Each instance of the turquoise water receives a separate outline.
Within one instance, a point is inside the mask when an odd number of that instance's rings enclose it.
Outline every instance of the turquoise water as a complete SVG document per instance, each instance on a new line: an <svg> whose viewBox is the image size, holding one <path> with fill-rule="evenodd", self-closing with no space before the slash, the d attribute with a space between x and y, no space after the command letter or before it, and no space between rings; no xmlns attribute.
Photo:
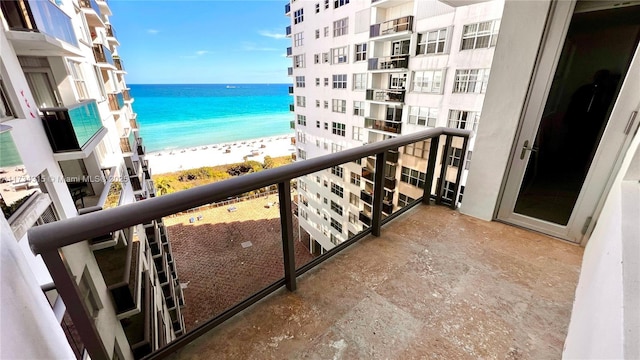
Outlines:
<svg viewBox="0 0 640 360"><path fill-rule="evenodd" d="M184 148L277 135L290 134L289 124L292 119L288 108L293 99L288 93L288 84L213 84L173 85L130 85L131 96L135 98L133 109L138 115L140 134L148 152L167 149ZM22 163L9 134L5 133L0 135L0 166L12 166Z"/></svg>
<svg viewBox="0 0 640 360"><path fill-rule="evenodd" d="M288 84L207 84L205 85L131 85L131 94L135 99L133 105L134 111L138 113L138 120L140 127L140 134L148 151L156 151L165 149L182 148L262 137L286 134L290 133L289 123L292 118L287 105L293 101L288 92Z"/></svg>

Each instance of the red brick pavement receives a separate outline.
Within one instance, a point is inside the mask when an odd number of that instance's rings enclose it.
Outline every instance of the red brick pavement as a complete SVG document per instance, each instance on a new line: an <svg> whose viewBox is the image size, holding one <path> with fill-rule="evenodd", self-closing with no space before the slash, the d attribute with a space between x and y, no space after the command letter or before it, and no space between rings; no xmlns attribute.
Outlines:
<svg viewBox="0 0 640 360"><path fill-rule="evenodd" d="M183 311L187 331L227 309L284 276L279 211L278 207L265 208L265 203L276 200L273 196L268 199L262 198L233 204L238 210L234 212L227 212L228 206L165 218L180 281L188 284L184 292L186 306ZM296 240L295 245L296 264L297 268L314 258L303 245ZM294 217L294 239L297 239L297 222ZM252 247L243 248L240 243L251 241ZM202 214L202 220L189 223L190 218L196 218Z"/></svg>

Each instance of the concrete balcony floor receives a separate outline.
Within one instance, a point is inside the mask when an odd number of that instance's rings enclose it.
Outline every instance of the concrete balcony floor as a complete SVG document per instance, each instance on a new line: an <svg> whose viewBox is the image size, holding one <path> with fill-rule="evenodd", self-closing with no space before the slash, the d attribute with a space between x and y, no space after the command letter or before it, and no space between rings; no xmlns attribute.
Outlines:
<svg viewBox="0 0 640 360"><path fill-rule="evenodd" d="M298 279L298 289L294 293L281 289L172 355L171 359L254 358L294 359L300 358L321 359L413 359L428 358L455 359L472 358L545 359L560 358L568 325L583 252L582 248L542 235L499 223L478 220L440 206L419 206L383 227L380 238L369 236Z"/></svg>

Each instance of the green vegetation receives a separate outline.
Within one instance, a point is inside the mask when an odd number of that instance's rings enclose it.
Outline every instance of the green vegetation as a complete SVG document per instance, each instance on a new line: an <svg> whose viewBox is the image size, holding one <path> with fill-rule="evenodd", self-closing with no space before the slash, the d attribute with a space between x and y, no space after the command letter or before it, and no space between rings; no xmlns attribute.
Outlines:
<svg viewBox="0 0 640 360"><path fill-rule="evenodd" d="M120 201L122 186L120 182L115 181L111 183L109 191L103 207L103 209L105 209L117 207Z"/></svg>
<svg viewBox="0 0 640 360"><path fill-rule="evenodd" d="M163 195L227 179L233 177L277 167L289 164L293 160L288 156L273 158L269 156L265 156L263 164L252 160L248 160L240 163L199 168L152 176L155 184L158 195Z"/></svg>
<svg viewBox="0 0 640 360"><path fill-rule="evenodd" d="M28 200L35 192L30 193L32 194L27 195L22 198L19 199L10 205L6 205L4 199L0 198L0 206L6 219L8 219L16 212L18 208Z"/></svg>

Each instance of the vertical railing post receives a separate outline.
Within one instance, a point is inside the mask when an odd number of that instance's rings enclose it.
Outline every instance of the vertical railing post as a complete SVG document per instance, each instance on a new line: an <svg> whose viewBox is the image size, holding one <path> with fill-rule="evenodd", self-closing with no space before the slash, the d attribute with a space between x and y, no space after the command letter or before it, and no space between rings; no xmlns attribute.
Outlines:
<svg viewBox="0 0 640 360"><path fill-rule="evenodd" d="M437 183L436 192L436 204L442 204L442 199L444 183L446 179L446 174L447 164L451 150L452 135L446 135L445 146L442 154L440 175Z"/></svg>
<svg viewBox="0 0 640 360"><path fill-rule="evenodd" d="M464 137L463 140L462 152L460 157L460 161L457 172L456 179L455 188L451 206L451 209L455 210L456 208L457 199L459 194L461 178L465 163L466 158L466 154L469 140L468 137Z"/></svg>
<svg viewBox="0 0 640 360"><path fill-rule="evenodd" d="M48 251L41 254L43 260L48 269L54 283L58 292L61 296L64 303L74 325L80 335L84 345L91 358L97 360L107 360L111 358L108 354L106 349L99 335L93 319L89 314L80 296L78 287L75 281L71 276L59 252L61 250L57 250Z"/></svg>
<svg viewBox="0 0 640 360"><path fill-rule="evenodd" d="M296 285L295 256L293 237L293 227L291 203L291 191L290 180L278 183L278 188L280 211L280 217L282 237L285 283L286 287L289 291L296 291Z"/></svg>
<svg viewBox="0 0 640 360"><path fill-rule="evenodd" d="M439 135L430 139L430 146L429 155L426 172L425 186L424 189L422 203L426 205L430 204L431 193L433 185L433 181L435 174L435 170L437 159L437 155L439 143Z"/></svg>
<svg viewBox="0 0 640 360"><path fill-rule="evenodd" d="M372 223L371 231L374 236L380 236L381 232L382 214L382 208L384 192L384 185L386 158L386 151L376 154L376 158L374 178L373 205Z"/></svg>

